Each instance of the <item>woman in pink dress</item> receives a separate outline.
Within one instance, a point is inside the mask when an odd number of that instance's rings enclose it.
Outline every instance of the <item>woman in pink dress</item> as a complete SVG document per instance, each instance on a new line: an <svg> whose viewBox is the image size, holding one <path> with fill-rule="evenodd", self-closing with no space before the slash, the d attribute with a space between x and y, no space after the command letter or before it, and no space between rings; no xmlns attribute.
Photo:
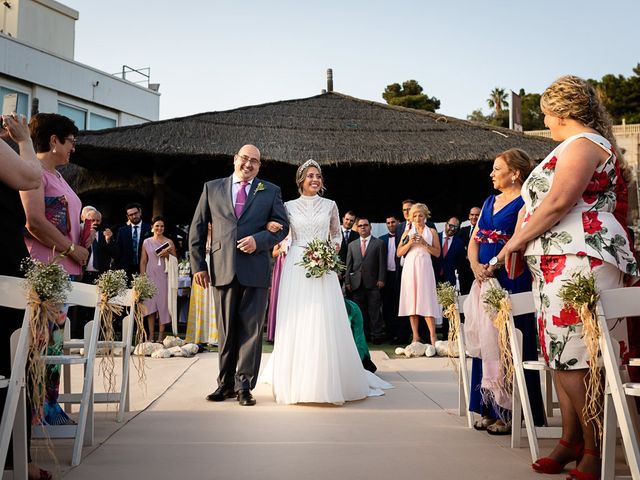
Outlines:
<svg viewBox="0 0 640 480"><path fill-rule="evenodd" d="M156 295L152 298L143 302L146 309L149 334L149 340L153 342L155 331L155 321L157 316L159 321L158 341L162 342L166 325L171 322L168 301L168 276L165 270L165 260L171 255L177 256L173 241L164 236L165 225L163 216L155 216L152 221L152 230L153 236L144 240L140 266L141 273L146 273L157 289ZM169 245L157 253L156 252L164 243Z"/></svg>
<svg viewBox="0 0 640 480"><path fill-rule="evenodd" d="M412 206L409 215L409 220L413 225L402 234L397 251L399 257L405 256L401 280L399 311L398 316L409 316L412 332L412 343L421 341L418 330L420 316L424 316L430 332L430 341L433 346L437 340L435 318L441 312L437 301L435 276L433 270L431 256L439 257L440 251L440 245L438 235L436 230L427 226L426 222L430 212L425 204L417 203Z"/></svg>

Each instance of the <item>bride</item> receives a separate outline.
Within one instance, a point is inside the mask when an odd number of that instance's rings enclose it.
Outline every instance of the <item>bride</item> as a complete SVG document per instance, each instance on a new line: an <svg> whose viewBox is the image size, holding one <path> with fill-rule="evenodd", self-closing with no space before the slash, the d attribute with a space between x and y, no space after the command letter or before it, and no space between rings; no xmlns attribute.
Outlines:
<svg viewBox="0 0 640 480"><path fill-rule="evenodd" d="M319 164L313 160L308 160L297 169L296 180L301 197L285 203L290 222L291 244L282 272L278 302L274 350L261 380L272 385L276 402L283 404L306 403L324 403L341 404L345 402L383 394L382 390L393 387L363 368L352 334L339 282L335 272L330 272L320 278L307 278L305 269L299 265L306 244L313 239L330 239L338 248L341 240L339 216L335 202L319 196L324 190L323 179Z"/></svg>

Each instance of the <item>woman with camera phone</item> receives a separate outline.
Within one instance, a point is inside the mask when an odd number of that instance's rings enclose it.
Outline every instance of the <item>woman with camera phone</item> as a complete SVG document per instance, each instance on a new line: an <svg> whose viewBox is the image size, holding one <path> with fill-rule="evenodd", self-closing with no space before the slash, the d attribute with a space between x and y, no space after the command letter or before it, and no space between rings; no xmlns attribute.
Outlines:
<svg viewBox="0 0 640 480"><path fill-rule="evenodd" d="M171 322L168 300L168 276L165 265L170 255L176 256L176 251L172 240L164 236L165 225L163 216L155 216L152 221L152 230L153 236L144 240L140 264L140 270L142 274L146 273L151 281L156 285L157 291L153 298L144 301L147 316L149 341L154 341L156 316L159 322L158 339L160 343L164 338L165 326Z"/></svg>

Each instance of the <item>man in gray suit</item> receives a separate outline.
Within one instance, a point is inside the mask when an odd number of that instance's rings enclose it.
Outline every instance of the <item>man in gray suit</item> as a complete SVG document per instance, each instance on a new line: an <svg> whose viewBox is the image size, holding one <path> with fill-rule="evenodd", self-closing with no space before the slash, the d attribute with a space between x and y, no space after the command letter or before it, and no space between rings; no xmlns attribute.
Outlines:
<svg viewBox="0 0 640 480"><path fill-rule="evenodd" d="M386 245L380 240L372 236L370 222L365 218L359 218L357 224L359 239L353 241L348 245L345 278L345 288L353 293L353 299L361 309L365 318L365 328L368 332L373 343L379 344L385 340L385 332L382 314L382 301L381 290L384 286L386 271Z"/></svg>
<svg viewBox="0 0 640 480"><path fill-rule="evenodd" d="M241 406L255 405L251 391L256 385L262 349L262 333L267 303L270 280L270 253L273 246L283 240L289 229L287 215L282 201L280 187L256 178L260 167L260 152L254 145L244 145L234 157L234 173L229 177L206 182L192 221L189 236L191 263L195 283L206 289L212 284L218 323L219 345L219 365L218 388L205 398L210 401L221 401L236 396ZM210 273L205 260L205 249L209 221L212 227L211 236ZM265 229L269 221L276 221L283 226L276 234Z"/></svg>

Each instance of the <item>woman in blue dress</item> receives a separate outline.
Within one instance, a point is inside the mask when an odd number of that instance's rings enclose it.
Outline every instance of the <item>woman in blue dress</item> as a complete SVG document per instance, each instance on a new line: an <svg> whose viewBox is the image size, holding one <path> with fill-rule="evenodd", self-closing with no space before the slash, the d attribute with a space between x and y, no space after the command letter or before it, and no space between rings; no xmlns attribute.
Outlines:
<svg viewBox="0 0 640 480"><path fill-rule="evenodd" d="M476 280L480 283L490 277L495 277L502 287L510 293L517 293L531 291L532 281L530 272L526 268L516 279L509 279L503 266L506 261L500 253L504 245L512 235L516 226L519 212L524 203L520 195L522 184L534 166L527 153L519 149L510 149L496 156L490 177L494 187L501 194L490 196L485 200L479 220L474 230L468 249L469 261ZM480 388L482 379L482 359L473 357L472 368L470 410L483 416L473 426L478 430L485 430L492 435L503 435L510 434L510 411L497 411L497 406L483 400L483 396ZM538 356L536 339L537 333L534 313L514 317L515 325L523 334L523 360L537 360ZM542 399L539 374L534 371L525 371L525 377L535 424L540 427L546 423Z"/></svg>

